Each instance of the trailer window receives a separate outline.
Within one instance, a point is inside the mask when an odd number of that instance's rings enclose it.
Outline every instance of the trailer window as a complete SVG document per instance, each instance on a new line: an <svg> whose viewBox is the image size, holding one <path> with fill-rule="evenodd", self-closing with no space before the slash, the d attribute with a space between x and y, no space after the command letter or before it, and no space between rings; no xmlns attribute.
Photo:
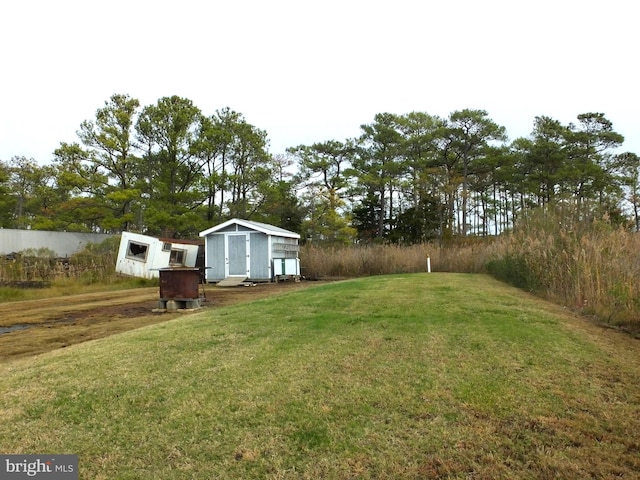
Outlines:
<svg viewBox="0 0 640 480"><path fill-rule="evenodd" d="M173 266L184 266L185 264L185 250L179 249L172 249L170 253L170 257L169 264Z"/></svg>
<svg viewBox="0 0 640 480"><path fill-rule="evenodd" d="M145 262L147 258L148 245L136 242L130 241L128 243L126 255L128 258L136 260Z"/></svg>

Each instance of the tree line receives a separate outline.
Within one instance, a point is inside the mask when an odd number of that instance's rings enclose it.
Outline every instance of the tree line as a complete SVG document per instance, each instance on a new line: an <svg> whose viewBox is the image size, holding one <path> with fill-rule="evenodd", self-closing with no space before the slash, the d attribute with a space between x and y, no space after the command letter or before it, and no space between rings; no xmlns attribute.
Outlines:
<svg viewBox="0 0 640 480"><path fill-rule="evenodd" d="M270 223L298 232L308 241L341 243L379 241L409 244L438 239L444 242L457 237L497 235L511 227L532 209L561 208L582 221L604 216L611 221L639 229L640 158L632 152L617 153L625 140L603 113L583 113L567 126L548 116L536 116L530 136L509 141L505 127L494 122L484 110L463 109L442 117L422 112L377 114L371 123L361 125L360 137L290 147L285 154L270 154L267 132L247 122L243 115L226 107L207 117L191 100L176 96L160 98L155 104L142 107L137 99L116 93L97 110L95 118L81 122L75 143L62 142L48 165L40 165L34 160L19 156L0 163L0 227L117 233L126 230L186 239L213 225L234 217Z"/></svg>

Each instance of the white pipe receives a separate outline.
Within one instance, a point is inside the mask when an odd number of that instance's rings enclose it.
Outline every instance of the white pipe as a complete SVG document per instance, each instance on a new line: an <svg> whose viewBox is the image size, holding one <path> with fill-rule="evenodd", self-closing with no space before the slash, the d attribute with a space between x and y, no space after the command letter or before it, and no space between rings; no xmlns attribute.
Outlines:
<svg viewBox="0 0 640 480"><path fill-rule="evenodd" d="M431 273L431 264L430 257L431 256L427 255L427 272L430 273Z"/></svg>

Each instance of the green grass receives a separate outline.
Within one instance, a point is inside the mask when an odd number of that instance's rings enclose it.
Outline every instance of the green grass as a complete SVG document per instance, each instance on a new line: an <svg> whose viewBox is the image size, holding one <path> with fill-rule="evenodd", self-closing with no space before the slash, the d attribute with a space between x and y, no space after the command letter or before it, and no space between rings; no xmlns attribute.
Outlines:
<svg viewBox="0 0 640 480"><path fill-rule="evenodd" d="M482 275L444 274L415 274L373 277L329 284L243 305L206 311L49 354L0 366L0 450L4 453L77 453L80 457L80 479L268 479L519 478L636 478L640 467L640 345L629 337L583 324L552 306Z"/></svg>

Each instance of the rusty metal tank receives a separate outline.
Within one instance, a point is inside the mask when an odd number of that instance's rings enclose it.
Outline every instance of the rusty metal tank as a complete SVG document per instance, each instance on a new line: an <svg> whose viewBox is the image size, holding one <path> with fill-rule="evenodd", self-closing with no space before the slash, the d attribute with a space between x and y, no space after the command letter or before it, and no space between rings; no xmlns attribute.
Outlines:
<svg viewBox="0 0 640 480"><path fill-rule="evenodd" d="M163 308L171 309L182 308L196 308L200 306L199 301L200 295L199 291L200 277L200 269L187 267L176 267L172 268L165 268L159 269L160 289L160 303Z"/></svg>

